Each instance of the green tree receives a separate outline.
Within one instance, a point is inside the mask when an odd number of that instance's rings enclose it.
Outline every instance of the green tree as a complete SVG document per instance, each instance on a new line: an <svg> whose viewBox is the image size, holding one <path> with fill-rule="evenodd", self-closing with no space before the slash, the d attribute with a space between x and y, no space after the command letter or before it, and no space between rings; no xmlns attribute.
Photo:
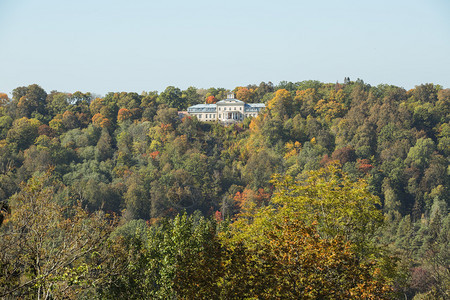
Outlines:
<svg viewBox="0 0 450 300"><path fill-rule="evenodd" d="M47 97L46 102L47 100L47 107L49 112L52 116L56 116L58 114L62 114L69 108L69 104L71 100L70 98L70 94L63 93L55 91L52 91Z"/></svg>
<svg viewBox="0 0 450 300"><path fill-rule="evenodd" d="M180 89L173 86L168 86L159 96L159 100L160 102L165 104L172 108L175 108L179 110L183 110L183 109L187 108L187 103L184 102L182 97L182 93Z"/></svg>
<svg viewBox="0 0 450 300"><path fill-rule="evenodd" d="M433 141L429 138L420 138L422 139L418 139L414 147L411 147L408 153L407 157L407 161L422 169L427 165L430 158L435 149L435 145Z"/></svg>
<svg viewBox="0 0 450 300"><path fill-rule="evenodd" d="M100 161L107 160L105 159L111 158L112 154L113 154L112 141L111 137L109 134L107 129L103 128L99 139L96 146L96 159Z"/></svg>
<svg viewBox="0 0 450 300"><path fill-rule="evenodd" d="M255 189L267 187L271 174L278 172L280 172L281 158L271 151L267 150L263 150L252 154L247 163L242 173L242 177L249 186Z"/></svg>
<svg viewBox="0 0 450 300"><path fill-rule="evenodd" d="M38 129L41 124L38 120L34 119L30 119L23 117L24 118L16 119L13 123L12 128L8 131L7 138L7 142L16 144L18 148L22 150L26 149L29 145L33 144L38 135Z"/></svg>
<svg viewBox="0 0 450 300"><path fill-rule="evenodd" d="M217 236L217 226L215 222L196 215L190 216L180 215L171 220L165 220L159 225L146 229L142 224L134 233L135 238L131 242L135 243L134 250L132 245L128 246L128 251L122 254L126 256L126 261L121 263L126 266L112 280L100 286L101 293L108 299L126 298L131 299L141 298L152 299L175 299L179 298L196 299L219 299L220 295L219 281L222 273L221 254L221 246ZM134 221L118 230L133 230L132 225L140 221Z"/></svg>
<svg viewBox="0 0 450 300"><path fill-rule="evenodd" d="M198 93L196 88L191 86L192 87L188 87L186 90L182 91L182 95L183 101L184 103L183 108L186 108L193 105L201 103L202 101L201 95Z"/></svg>
<svg viewBox="0 0 450 300"><path fill-rule="evenodd" d="M448 123L443 123L439 128L438 140L438 144L437 146L438 150L446 156L448 157L450 154L450 124Z"/></svg>
<svg viewBox="0 0 450 300"><path fill-rule="evenodd" d="M0 117L0 138L2 139L6 138L8 130L11 128L13 121L13 120L9 115L5 115Z"/></svg>
<svg viewBox="0 0 450 300"><path fill-rule="evenodd" d="M126 211L125 216L130 219L149 219L150 213L150 196L147 189L142 177L138 174L133 173L127 180L127 190L124 196L126 207Z"/></svg>
<svg viewBox="0 0 450 300"><path fill-rule="evenodd" d="M46 115L46 100L47 94L40 86L36 84L32 84L27 87L20 87L13 90L13 102L17 107L18 117L37 117Z"/></svg>

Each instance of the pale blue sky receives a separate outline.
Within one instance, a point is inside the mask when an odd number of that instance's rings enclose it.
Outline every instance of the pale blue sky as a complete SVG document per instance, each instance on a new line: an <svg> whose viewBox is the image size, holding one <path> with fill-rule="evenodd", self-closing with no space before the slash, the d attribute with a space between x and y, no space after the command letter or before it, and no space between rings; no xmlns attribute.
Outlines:
<svg viewBox="0 0 450 300"><path fill-rule="evenodd" d="M37 83L48 91L55 90L67 92L83 91L104 94L110 91L161 91L171 84L185 90L189 85L199 88L222 87L231 89L239 85L258 84L262 81L277 83L282 80L293 82L312 79L327 82L343 81L344 77L359 78L372 85L386 83L411 88L418 84L431 82L450 88L450 0L386 0L374 1L352 0L269 1L245 0L212 1L200 0L183 1L179 0L154 1L134 0L0 0L0 92L10 93L15 87Z"/></svg>

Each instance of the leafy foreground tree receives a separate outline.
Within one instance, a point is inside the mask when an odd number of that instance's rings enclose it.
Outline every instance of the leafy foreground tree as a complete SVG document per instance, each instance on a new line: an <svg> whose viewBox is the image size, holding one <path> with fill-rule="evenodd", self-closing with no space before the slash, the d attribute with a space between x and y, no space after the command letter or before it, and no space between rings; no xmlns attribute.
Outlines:
<svg viewBox="0 0 450 300"><path fill-rule="evenodd" d="M309 226L300 221L286 219L283 223L277 224L262 237L268 241L250 247L243 244L235 248L231 253L226 275L227 288L223 289L225 299L239 299L243 298L256 299L390 299L392 292L387 280L383 276L379 267L374 260L361 260L353 249L353 245L340 236L327 239L321 238L316 224Z"/></svg>
<svg viewBox="0 0 450 300"><path fill-rule="evenodd" d="M390 299L393 295L391 283L395 275L395 260L384 255L371 241L376 229L381 225L382 217L376 206L379 200L368 192L366 183L361 180L353 182L334 165L311 173L306 181L295 181L290 177L274 179L276 191L269 205L256 209L244 210L229 232L223 235L225 244L232 254L227 262L228 273L225 277L231 293L224 298L238 298L243 296L253 299L292 299L296 298L307 299Z"/></svg>
<svg viewBox="0 0 450 300"><path fill-rule="evenodd" d="M10 199L10 213L0 228L0 298L13 299L19 298L44 299L75 298L81 292L85 293L92 286L94 279L90 274L95 267L89 264L89 260L103 247L108 236L113 227L111 222L103 212L99 211L90 215L79 206L73 207L62 207L57 204L54 199L55 188L50 186L55 182L50 182L50 171L41 176L31 178L27 183L22 184L20 192Z"/></svg>

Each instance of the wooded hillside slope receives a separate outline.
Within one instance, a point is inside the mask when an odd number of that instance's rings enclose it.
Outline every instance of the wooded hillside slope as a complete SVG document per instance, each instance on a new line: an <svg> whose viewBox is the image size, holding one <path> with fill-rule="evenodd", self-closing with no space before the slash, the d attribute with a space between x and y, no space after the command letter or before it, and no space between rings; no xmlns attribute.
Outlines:
<svg viewBox="0 0 450 300"><path fill-rule="evenodd" d="M449 159L450 149L450 90L434 84L421 84L411 90L389 85L370 86L361 80L351 81L347 77L344 83L324 83L316 81L265 83L234 88L236 98L249 103L264 102L267 108L259 116L228 127L215 123L203 123L190 116L180 118L177 112L197 103L212 103L226 97L228 90L221 88L204 89L167 87L164 92L110 93L103 97L95 97L89 93L46 92L38 85L15 88L11 99L0 93L0 189L2 246L10 250L0 254L0 297L47 295L51 297L78 297L81 290L88 297L166 298L170 295L186 299L209 298L238 299L242 297L276 298L365 297L378 290L380 298L406 297L449 297L450 275ZM42 271L36 263L40 250L19 249L20 238L31 240L22 229L30 227L34 223L37 232L46 231L45 236L35 236L47 253L41 259L66 258ZM64 244L77 238L88 241L84 248L61 250L58 245L48 246L51 240ZM54 221L53 225L40 224L31 217L24 223L26 212L43 213L42 218ZM337 261L316 260L324 266L314 266L312 257L339 252ZM289 257L298 257L301 252L306 254L300 275ZM315 198L326 207L326 214L315 210ZM327 282L335 282L342 290L326 291ZM340 221L352 216L344 225L332 224L329 215ZM111 269L102 277L94 271L100 266ZM318 274L311 271L318 268L331 269L331 273ZM71 221L81 236L65 227ZM355 207L368 213L357 217ZM351 275L359 274L361 282L350 279ZM293 288L290 278L301 278ZM252 244L248 242L252 236L261 237ZM8 261L15 255L27 259ZM145 294L120 294L140 290ZM299 236L317 237L303 241ZM320 190L313 182L323 182ZM307 249L322 249L310 254ZM95 251L103 259L92 256ZM56 236L48 235L51 228ZM302 286L306 279L311 285Z"/></svg>

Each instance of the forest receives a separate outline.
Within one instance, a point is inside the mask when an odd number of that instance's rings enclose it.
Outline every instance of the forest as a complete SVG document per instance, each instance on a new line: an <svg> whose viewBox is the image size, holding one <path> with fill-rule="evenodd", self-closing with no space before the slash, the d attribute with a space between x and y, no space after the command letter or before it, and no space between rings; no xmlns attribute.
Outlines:
<svg viewBox="0 0 450 300"><path fill-rule="evenodd" d="M233 91L237 99L250 103L266 103L266 109L256 117L227 127L215 122L199 122L195 117L178 115L192 105L222 100L230 90L220 88L198 89L190 86L185 91L171 85L161 92L111 92L102 97L86 92L47 92L36 84L15 88L10 96L0 92L0 299L417 299L450 299L450 166L450 89L431 83L418 85L410 90L387 84L372 86L359 79L345 78L344 83L324 83L317 81L266 83L236 87Z"/></svg>

